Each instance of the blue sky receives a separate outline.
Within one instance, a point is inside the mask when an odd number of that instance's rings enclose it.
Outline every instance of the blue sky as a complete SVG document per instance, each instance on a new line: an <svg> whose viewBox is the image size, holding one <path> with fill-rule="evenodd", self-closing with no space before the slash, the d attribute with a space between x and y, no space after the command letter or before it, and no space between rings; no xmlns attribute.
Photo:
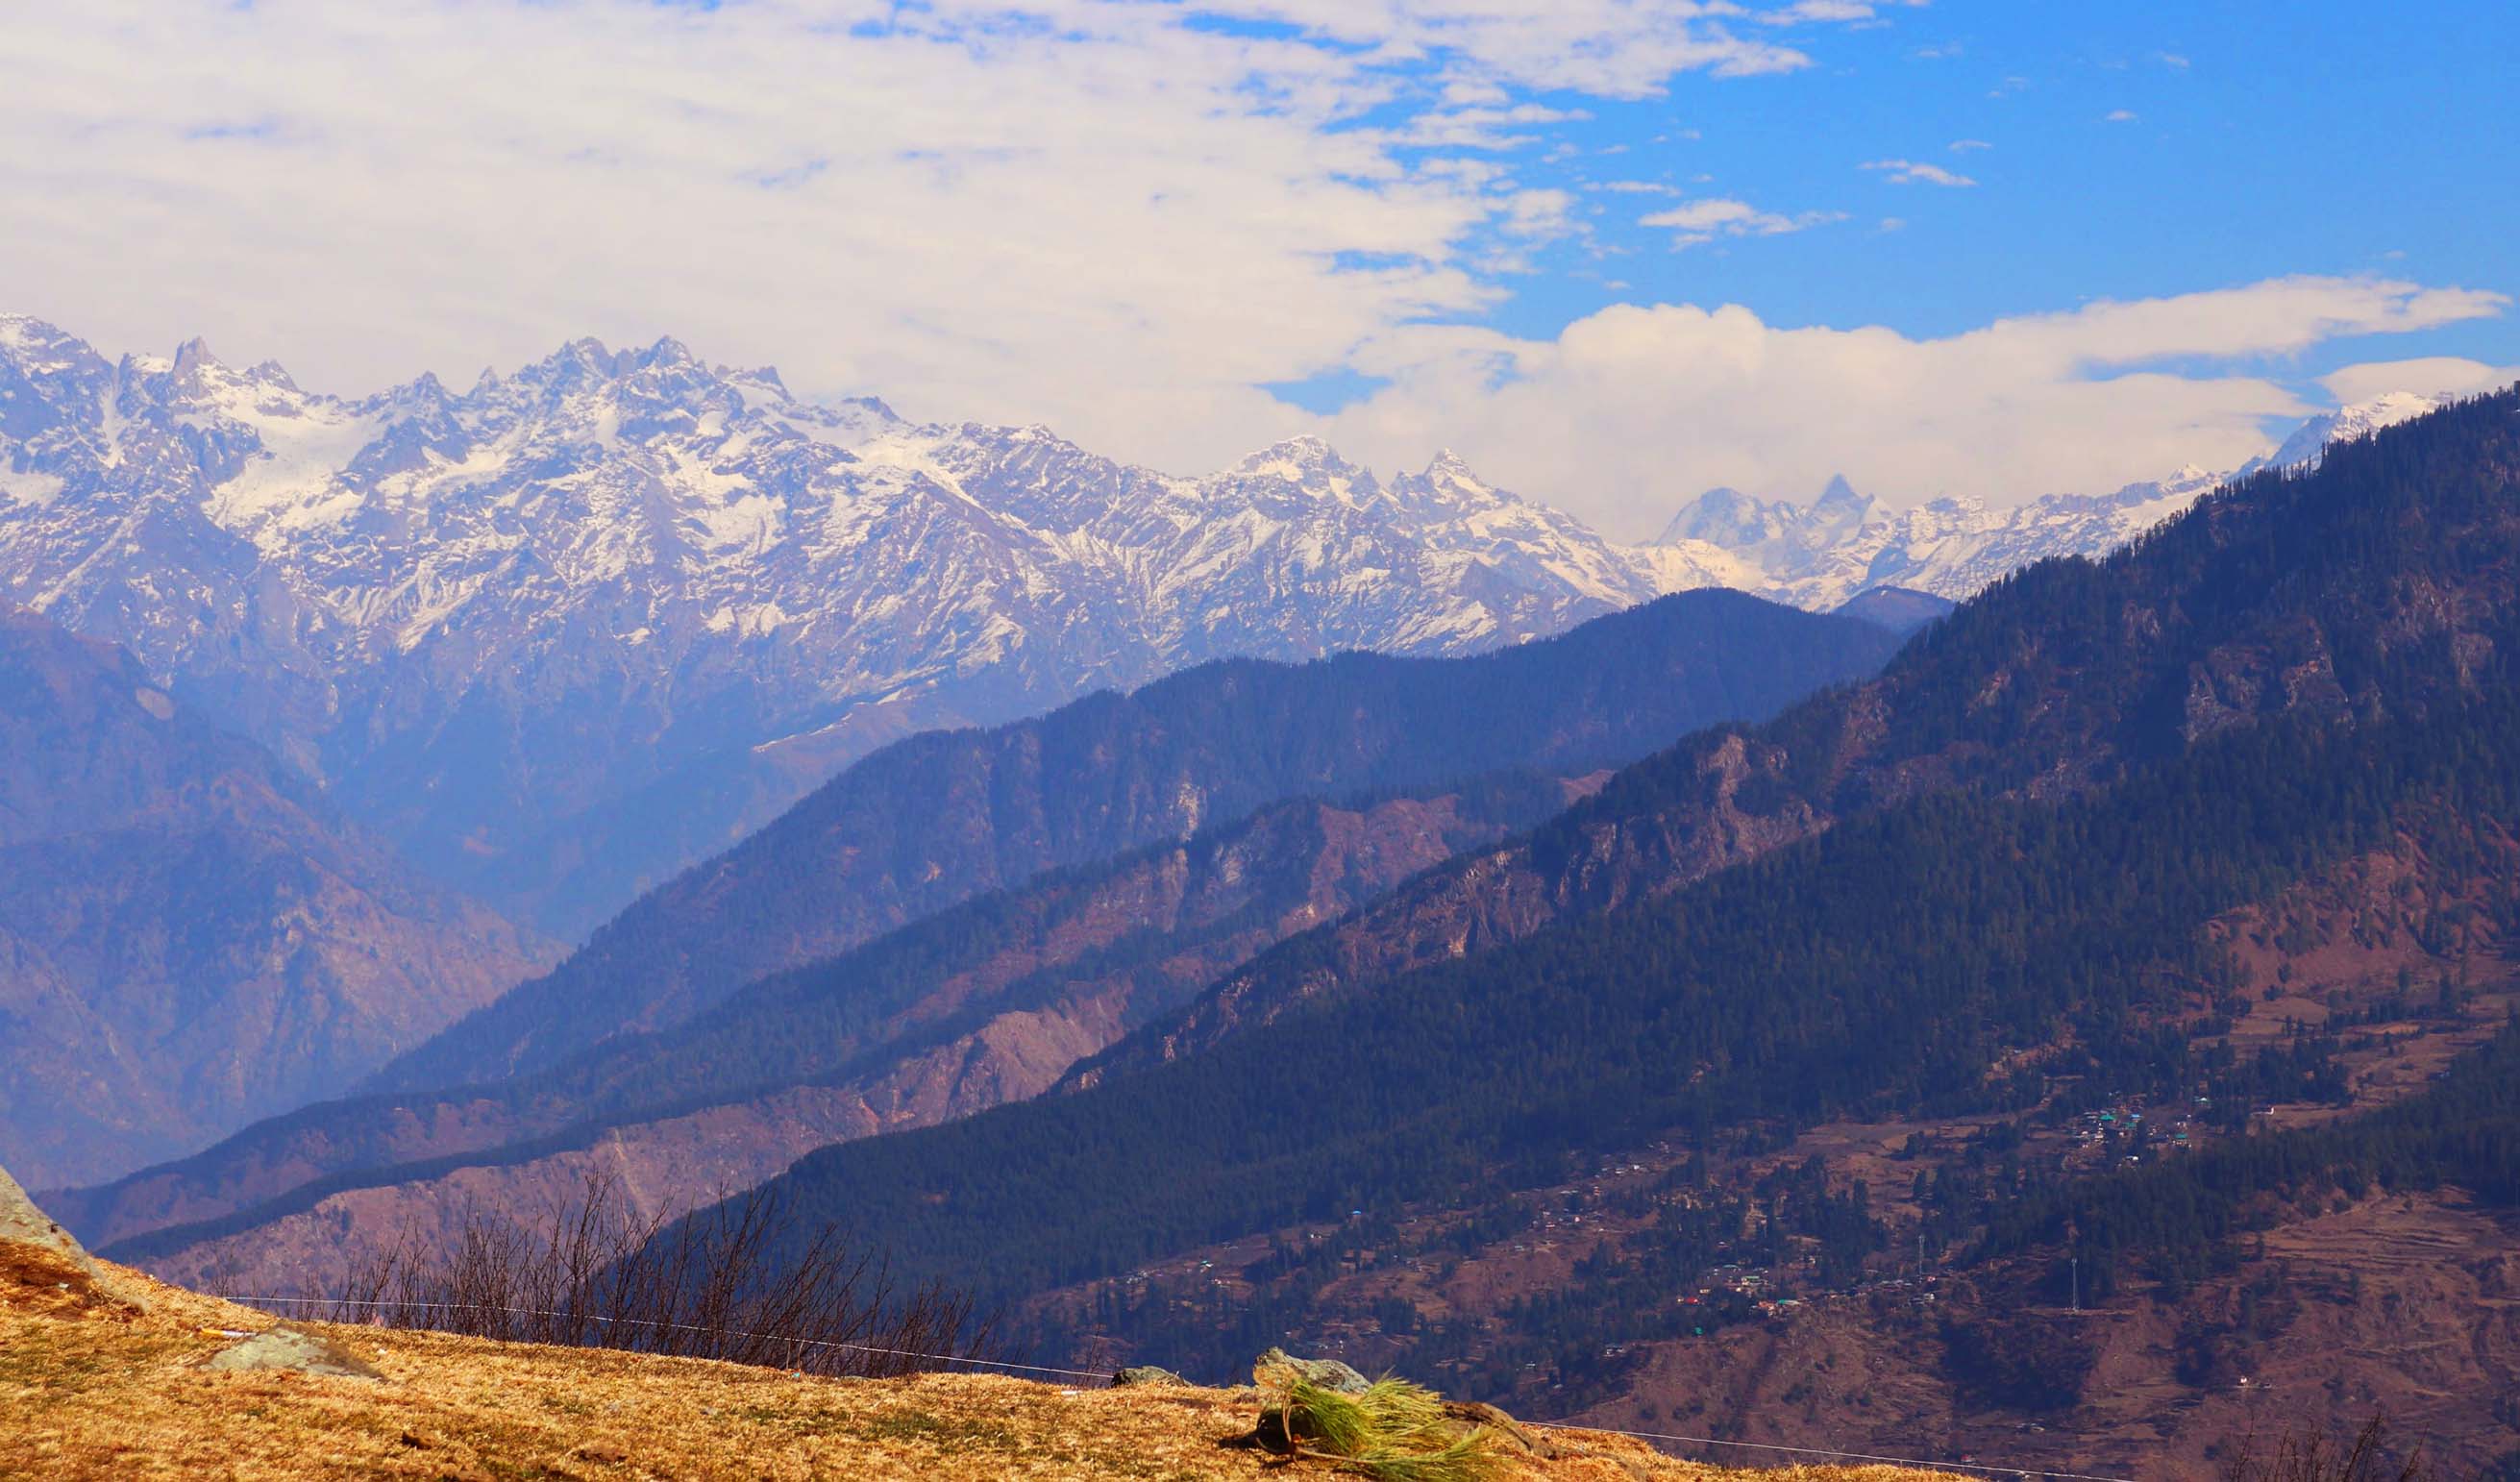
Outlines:
<svg viewBox="0 0 2520 1482"><path fill-rule="evenodd" d="M0 140L2 306L50 318L109 349L164 349L198 333L232 359L282 359L305 385L359 394L429 370L456 383L586 334L624 343L671 334L722 363L777 365L800 392L881 395L914 417L1045 424L1099 451L1194 472L1283 435L1321 433L1379 469L1456 448L1494 480L1633 535L1710 483L1805 498L1838 471L1895 502L1954 493L2000 503L2242 461L2310 412L2377 390L2463 391L2520 375L2518 110L2505 97L2520 7L2438 3L2411 17L2332 2L2028 4L1970 0L743 0L698 5L630 0L97 0L27 12L0 32L14 113Z"/></svg>
<svg viewBox="0 0 2520 1482"><path fill-rule="evenodd" d="M1533 131L1581 152L1527 173L1574 192L1624 178L1741 198L1778 212L1844 211L1848 220L1822 228L1675 253L1635 221L1636 197L1589 196L1594 241L1560 244L1498 317L1517 333L1540 336L1609 303L1636 297L1749 303L1774 323L1885 323L1914 335L1942 335L2095 296L2148 297L2298 273L2370 273L2513 289L2520 281L2520 114L2508 69L2520 53L2520 5L2434 6L2404 22L2366 4L2029 4L1941 0L1884 24L1805 40L1815 67L1767 78L1675 78L1669 96L1630 103L1552 93L1540 101L1591 116ZM2520 359L2520 336L2508 320L2448 327L2425 337L2423 351ZM1969 189L1895 184L1857 165L1891 157L1932 162L1976 181ZM2334 345L2303 360L2303 370L2330 369L2351 347Z"/></svg>

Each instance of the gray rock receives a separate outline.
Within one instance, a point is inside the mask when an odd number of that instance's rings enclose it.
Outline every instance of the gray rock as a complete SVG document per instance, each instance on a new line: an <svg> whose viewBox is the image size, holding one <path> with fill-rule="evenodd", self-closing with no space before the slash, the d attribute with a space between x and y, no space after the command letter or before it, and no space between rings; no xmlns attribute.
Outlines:
<svg viewBox="0 0 2520 1482"><path fill-rule="evenodd" d="M382 1379L382 1373L336 1341L320 1333L292 1324L283 1324L235 1344L210 1358L203 1367L209 1370L224 1371L284 1370L338 1377Z"/></svg>
<svg viewBox="0 0 2520 1482"><path fill-rule="evenodd" d="M0 1169L0 1240L34 1245L68 1260L90 1276L95 1274L94 1262L77 1240L65 1229L45 1215L5 1169Z"/></svg>
<svg viewBox="0 0 2520 1482"><path fill-rule="evenodd" d="M1189 1381L1177 1373L1163 1368L1151 1366L1138 1366L1120 1369L1111 1380L1115 1387L1146 1385L1189 1387Z"/></svg>
<svg viewBox="0 0 2520 1482"><path fill-rule="evenodd" d="M1336 1360L1305 1360L1288 1355L1282 1349L1273 1347L1256 1360L1255 1370L1262 1370L1282 1367L1290 1369L1313 1384L1335 1393L1358 1394L1371 1387L1371 1381L1354 1368Z"/></svg>

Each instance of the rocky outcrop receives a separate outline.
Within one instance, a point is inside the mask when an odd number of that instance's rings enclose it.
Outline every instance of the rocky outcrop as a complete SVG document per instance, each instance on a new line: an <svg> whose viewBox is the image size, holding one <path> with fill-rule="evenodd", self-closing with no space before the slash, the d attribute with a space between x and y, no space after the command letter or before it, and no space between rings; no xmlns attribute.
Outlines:
<svg viewBox="0 0 2520 1482"><path fill-rule="evenodd" d="M5 1168L0 1168L0 1242L31 1246L93 1274L95 1264L75 1237L39 1209Z"/></svg>

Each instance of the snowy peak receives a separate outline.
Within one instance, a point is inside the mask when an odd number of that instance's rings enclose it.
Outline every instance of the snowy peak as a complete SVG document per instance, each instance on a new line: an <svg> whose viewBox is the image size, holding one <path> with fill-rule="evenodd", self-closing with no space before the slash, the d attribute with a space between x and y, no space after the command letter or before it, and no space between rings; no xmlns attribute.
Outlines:
<svg viewBox="0 0 2520 1482"><path fill-rule="evenodd" d="M1385 485L1317 437L1288 438L1206 478L1182 477L1103 458L1039 427L912 425L878 401L799 402L771 371L718 368L670 337L631 350L587 337L456 393L428 376L355 401L299 390L275 365L236 371L196 341L168 359L110 363L50 325L0 320L0 595L134 649L150 669L323 776L345 807L444 877L497 895L558 930L572 930L792 799L821 775L781 756L835 767L908 727L996 722L1228 653L1305 659L1346 649L1454 654L1517 642L1707 579L1706 567L1677 554L1642 560L1554 511L1493 488L1449 455ZM686 788L666 781L698 766L736 768L742 780ZM638 813L670 792L692 816L667 829Z"/></svg>
<svg viewBox="0 0 2520 1482"><path fill-rule="evenodd" d="M2335 412L2311 419L2287 437L2269 461L2276 468L2314 468L2330 444L2359 438L2450 404L2453 397L2396 391L2344 407Z"/></svg>
<svg viewBox="0 0 2520 1482"><path fill-rule="evenodd" d="M1833 476L1811 508L1811 516L1818 521L1833 525L1858 526L1874 512L1875 501L1868 496L1859 494L1842 473Z"/></svg>
<svg viewBox="0 0 2520 1482"><path fill-rule="evenodd" d="M1726 550L1744 551L1784 535L1793 514L1790 506L1764 502L1726 485L1708 490L1676 513L1653 543L1670 547L1686 541L1701 541Z"/></svg>
<svg viewBox="0 0 2520 1482"><path fill-rule="evenodd" d="M1836 607L1869 587L1892 584L1958 601L2015 569L2053 556L2105 554L2182 511L2223 482L2259 468L2313 465L2329 444L2362 435L2435 409L2449 399L2395 391L2311 420L2292 433L2272 456L2220 473L2193 466L2103 495L2049 494L2013 509L1991 510L1974 499L1939 499L1905 510L1889 510L1838 477L1808 507L1761 500L1730 488L1711 489L1677 512L1649 552L1667 564L1679 551L1702 568L1721 569L1712 552L1739 563L1728 584L1817 610Z"/></svg>
<svg viewBox="0 0 2520 1482"><path fill-rule="evenodd" d="M1226 472L1226 480L1276 479L1313 493L1327 493L1341 497L1369 497L1379 490L1372 473L1346 461L1326 440L1312 434L1289 438L1246 456Z"/></svg>

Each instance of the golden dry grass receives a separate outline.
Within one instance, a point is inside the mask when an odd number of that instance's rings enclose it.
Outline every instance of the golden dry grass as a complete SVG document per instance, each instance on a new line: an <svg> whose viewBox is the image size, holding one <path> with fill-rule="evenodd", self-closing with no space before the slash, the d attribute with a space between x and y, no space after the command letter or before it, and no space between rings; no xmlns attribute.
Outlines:
<svg viewBox="0 0 2520 1482"><path fill-rule="evenodd" d="M1251 1432L1261 1401L1252 1389L1077 1389L996 1376L932 1375L899 1380L821 1380L728 1364L499 1343L366 1326L324 1329L384 1374L382 1382L274 1372L211 1373L199 1366L232 1341L202 1328L262 1329L270 1318L103 1265L95 1286L20 1245L0 1253L0 1478L559 1478L890 1479L1201 1482L1209 1478L1335 1476L1326 1462L1273 1465L1263 1454L1227 1444ZM1745 1477L1820 1482L1917 1482L1928 1474L1882 1468L1829 1468L1735 1473L1669 1460L1632 1441L1555 1432L1556 1459L1512 1458L1505 1475L1560 1482Z"/></svg>

